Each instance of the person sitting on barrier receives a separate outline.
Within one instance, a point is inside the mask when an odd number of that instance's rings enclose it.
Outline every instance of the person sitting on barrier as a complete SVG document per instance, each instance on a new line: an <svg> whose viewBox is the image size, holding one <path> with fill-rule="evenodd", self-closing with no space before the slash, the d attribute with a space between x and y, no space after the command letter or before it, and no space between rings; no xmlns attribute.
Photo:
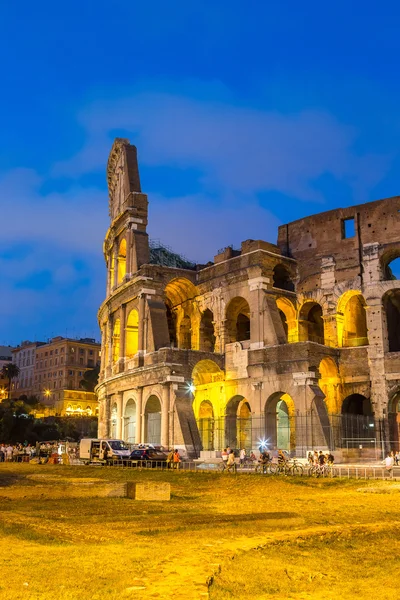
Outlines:
<svg viewBox="0 0 400 600"><path fill-rule="evenodd" d="M286 457L284 453L280 448L278 451L278 464L279 466L283 466L287 461Z"/></svg>
<svg viewBox="0 0 400 600"><path fill-rule="evenodd" d="M328 465L333 466L334 462L334 457L331 451L329 451L326 456L327 461L326 461Z"/></svg>
<svg viewBox="0 0 400 600"><path fill-rule="evenodd" d="M310 466L312 466L314 461L313 454L311 451L309 452L308 453L307 458Z"/></svg>
<svg viewBox="0 0 400 600"><path fill-rule="evenodd" d="M230 450L230 452L228 456L226 464L226 468L229 472L229 470L234 470L236 469L235 456L233 450Z"/></svg>
<svg viewBox="0 0 400 600"><path fill-rule="evenodd" d="M251 451L250 456L250 460L253 462L257 460L256 456L253 451Z"/></svg>
<svg viewBox="0 0 400 600"><path fill-rule="evenodd" d="M267 466L271 460L270 456L267 450L264 449L261 453L258 461L264 472L265 472Z"/></svg>
<svg viewBox="0 0 400 600"><path fill-rule="evenodd" d="M318 465L322 467L325 463L325 456L322 451L322 450L319 451L318 460Z"/></svg>

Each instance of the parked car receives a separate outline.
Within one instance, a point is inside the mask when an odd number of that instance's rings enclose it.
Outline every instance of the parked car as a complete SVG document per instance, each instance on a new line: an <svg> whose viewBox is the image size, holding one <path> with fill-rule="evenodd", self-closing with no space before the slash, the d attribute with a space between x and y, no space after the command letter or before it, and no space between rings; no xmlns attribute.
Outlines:
<svg viewBox="0 0 400 600"><path fill-rule="evenodd" d="M148 448L135 449L131 453L128 459L129 461L134 462L140 463L144 466L155 467L161 463L166 463L167 458L167 454L157 449L148 447Z"/></svg>

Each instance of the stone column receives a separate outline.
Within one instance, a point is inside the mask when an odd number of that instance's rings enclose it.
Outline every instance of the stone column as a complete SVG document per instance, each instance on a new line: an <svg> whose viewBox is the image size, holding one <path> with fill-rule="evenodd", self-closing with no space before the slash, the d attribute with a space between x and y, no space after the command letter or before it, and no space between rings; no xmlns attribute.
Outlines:
<svg viewBox="0 0 400 600"><path fill-rule="evenodd" d="M104 410L103 429L103 433L102 437L106 438L110 437L110 433L111 423L110 424L111 417L111 396L107 395L104 400Z"/></svg>
<svg viewBox="0 0 400 600"><path fill-rule="evenodd" d="M117 428L116 435L117 439L122 439L123 433L122 429L123 423L123 392L118 392L113 398L117 405Z"/></svg>
<svg viewBox="0 0 400 600"><path fill-rule="evenodd" d="M114 243L114 247L113 251L114 255L114 277L113 288L117 288L118 276L118 256L119 250L118 246L115 241Z"/></svg>
<svg viewBox="0 0 400 600"><path fill-rule="evenodd" d="M387 404L388 400L385 370L385 353L388 349L388 343L385 322L384 309L381 298L376 297L367 299L368 305L366 308L368 335L369 340L368 351L368 359L371 383L371 399L372 409L376 418L382 418L387 415Z"/></svg>
<svg viewBox="0 0 400 600"><path fill-rule="evenodd" d="M113 343L113 319L110 313L106 326L107 330L107 347L106 351L107 353L105 358L106 364L105 363L106 376L110 376L112 372L112 359L113 349L112 351Z"/></svg>
<svg viewBox="0 0 400 600"><path fill-rule="evenodd" d="M332 347L337 347L338 343L337 322L336 318L336 314L329 315L325 315L322 317L324 324L324 339L325 345Z"/></svg>
<svg viewBox="0 0 400 600"><path fill-rule="evenodd" d="M119 372L124 371L126 351L126 304L122 304L120 314L120 342L119 365Z"/></svg>
<svg viewBox="0 0 400 600"><path fill-rule="evenodd" d="M138 336L138 351L142 353L145 349L145 342L146 344L145 337L145 294L141 293L139 297L139 313Z"/></svg>
<svg viewBox="0 0 400 600"><path fill-rule="evenodd" d="M164 383L162 387L162 401L161 424L161 445L165 447L169 447L169 416L170 394L170 383Z"/></svg>
<svg viewBox="0 0 400 600"><path fill-rule="evenodd" d="M143 421L142 410L143 388L137 388L136 393L136 430L135 435L136 437L135 442L138 444L143 442L142 429L142 423Z"/></svg>
<svg viewBox="0 0 400 600"><path fill-rule="evenodd" d="M102 379L104 375L104 371L106 366L107 348L107 323L106 323L102 325L101 330L101 358L100 375L100 379Z"/></svg>
<svg viewBox="0 0 400 600"><path fill-rule="evenodd" d="M131 274L132 268L132 254L133 250L132 245L132 238L133 238L131 229L127 229L126 236L127 251L126 262L126 274L127 276Z"/></svg>

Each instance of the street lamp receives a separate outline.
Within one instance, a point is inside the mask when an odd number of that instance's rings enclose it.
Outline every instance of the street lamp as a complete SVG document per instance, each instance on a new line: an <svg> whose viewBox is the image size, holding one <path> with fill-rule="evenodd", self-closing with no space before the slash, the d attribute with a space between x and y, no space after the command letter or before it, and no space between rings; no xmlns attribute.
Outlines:
<svg viewBox="0 0 400 600"><path fill-rule="evenodd" d="M49 398L51 395L51 391L48 389L47 388L44 392L44 395L47 397L45 398Z"/></svg>

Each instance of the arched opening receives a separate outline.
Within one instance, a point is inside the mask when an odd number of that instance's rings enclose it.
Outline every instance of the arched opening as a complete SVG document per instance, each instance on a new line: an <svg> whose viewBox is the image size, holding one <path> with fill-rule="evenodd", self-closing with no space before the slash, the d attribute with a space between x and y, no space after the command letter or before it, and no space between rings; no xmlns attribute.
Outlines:
<svg viewBox="0 0 400 600"><path fill-rule="evenodd" d="M189 316L185 315L182 319L180 323L179 332L179 347L182 349L191 349L191 321Z"/></svg>
<svg viewBox="0 0 400 600"><path fill-rule="evenodd" d="M281 298L277 298L276 302L283 327L286 337L286 341L289 343L298 342L296 311L291 301L283 297L279 297Z"/></svg>
<svg viewBox="0 0 400 600"><path fill-rule="evenodd" d="M381 262L383 279L387 281L400 280L400 250L394 250L396 251L391 251L387 254L383 256Z"/></svg>
<svg viewBox="0 0 400 600"><path fill-rule="evenodd" d="M388 416L389 422L389 429L390 441L393 447L398 449L400 445L400 391L397 391L392 397L390 401L388 406L389 410Z"/></svg>
<svg viewBox="0 0 400 600"><path fill-rule="evenodd" d="M118 414L117 405L118 404L114 403L111 409L110 429L110 433L111 439L116 439L117 437L117 422Z"/></svg>
<svg viewBox="0 0 400 600"><path fill-rule="evenodd" d="M338 336L339 346L348 347L354 347L368 345L368 335L366 313L365 307L366 303L360 292L356 291L350 291L345 293L339 301L337 318L338 328Z"/></svg>
<svg viewBox="0 0 400 600"><path fill-rule="evenodd" d="M126 263L127 249L126 242L125 238L121 240L119 247L117 262L117 267L118 271L117 276L117 285L121 284L126 274Z"/></svg>
<svg viewBox="0 0 400 600"><path fill-rule="evenodd" d="M208 451L214 450L214 413L212 404L208 400L201 402L199 409L198 425L200 436L202 443L203 450Z"/></svg>
<svg viewBox="0 0 400 600"><path fill-rule="evenodd" d="M324 344L324 324L322 316L322 308L318 303L311 301L304 304L300 311L299 318L299 341L309 341Z"/></svg>
<svg viewBox="0 0 400 600"><path fill-rule="evenodd" d="M228 338L228 343L250 340L250 308L248 303L244 298L238 297L230 301L226 310L226 318Z"/></svg>
<svg viewBox="0 0 400 600"><path fill-rule="evenodd" d="M347 446L351 448L358 440L363 439L367 440L375 438L375 426L372 408L370 400L363 395L355 393L348 396L343 400L341 411L342 415L342 434L343 446Z"/></svg>
<svg viewBox="0 0 400 600"><path fill-rule="evenodd" d="M295 290L294 284L291 279L290 274L287 268L283 264L279 264L274 267L273 272L273 287L280 289L294 292Z"/></svg>
<svg viewBox="0 0 400 600"><path fill-rule="evenodd" d="M388 348L389 352L400 352L400 289L395 289L393 290L389 290L383 297L383 303L386 319L386 328L388 340Z"/></svg>
<svg viewBox="0 0 400 600"><path fill-rule="evenodd" d="M200 327L200 350L208 352L214 352L215 344L214 326L213 319L213 314L211 310L207 309L203 313L201 318Z"/></svg>
<svg viewBox="0 0 400 600"><path fill-rule="evenodd" d="M120 356L120 321L121 320L117 319L114 324L113 332L112 347L112 355L113 363L117 362L119 360Z"/></svg>
<svg viewBox="0 0 400 600"><path fill-rule="evenodd" d="M244 397L240 396L234 396L228 403L226 407L225 426L225 446L234 449L246 448L248 451L252 446L252 418L250 405Z"/></svg>
<svg viewBox="0 0 400 600"><path fill-rule="evenodd" d="M157 445L161 445L161 403L158 397L152 394L148 399L145 406L144 421L144 442Z"/></svg>
<svg viewBox="0 0 400 600"><path fill-rule="evenodd" d="M130 443L135 443L136 439L136 403L134 399L129 399L125 407L124 418L124 441Z"/></svg>
<svg viewBox="0 0 400 600"><path fill-rule="evenodd" d="M129 314L126 324L126 357L133 357L138 351L138 337L139 315L137 309L132 309Z"/></svg>
<svg viewBox="0 0 400 600"><path fill-rule="evenodd" d="M294 433L294 421L293 417L294 411L294 404L292 399L287 393L277 392L268 399L265 405L265 417L266 439L269 448L274 449L284 449L288 451L292 450L295 446Z"/></svg>
<svg viewBox="0 0 400 600"><path fill-rule="evenodd" d="M178 346L176 330L176 317L175 312L171 308L170 304L167 300L166 307L167 323L168 327L170 343L171 347L174 348Z"/></svg>
<svg viewBox="0 0 400 600"><path fill-rule="evenodd" d="M332 415L339 413L340 397L340 382L338 368L334 360L330 357L323 358L319 365L319 370L320 376L319 385L325 396L325 404L328 414Z"/></svg>
<svg viewBox="0 0 400 600"><path fill-rule="evenodd" d="M113 287L114 287L115 283L115 257L114 253L112 253L109 258L109 284L110 292Z"/></svg>

